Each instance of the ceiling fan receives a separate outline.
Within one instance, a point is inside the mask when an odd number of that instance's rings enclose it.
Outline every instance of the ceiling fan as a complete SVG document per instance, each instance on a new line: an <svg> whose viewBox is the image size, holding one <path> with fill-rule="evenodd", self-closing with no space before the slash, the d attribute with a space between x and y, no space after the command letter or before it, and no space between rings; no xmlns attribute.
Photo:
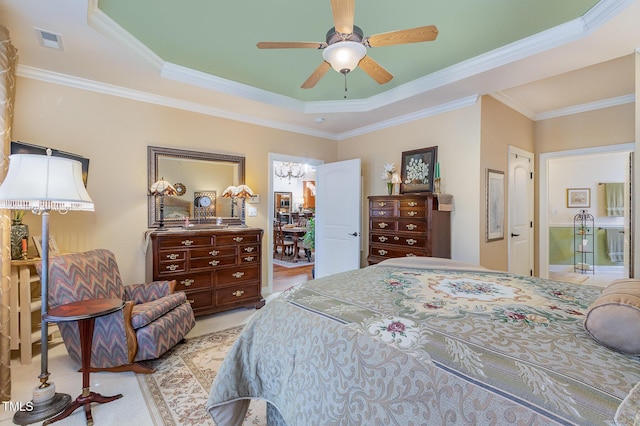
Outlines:
<svg viewBox="0 0 640 426"><path fill-rule="evenodd" d="M303 48L310 48L322 50L324 60L320 65L300 87L307 89L315 86L331 67L345 75L354 69L359 65L370 77L380 84L388 83L394 76L366 54L366 48L430 41L435 40L438 34L438 29L433 25L378 34L364 37L362 29L354 25L354 18L355 0L331 0L331 4L334 26L327 33L325 42L257 42L258 49Z"/></svg>

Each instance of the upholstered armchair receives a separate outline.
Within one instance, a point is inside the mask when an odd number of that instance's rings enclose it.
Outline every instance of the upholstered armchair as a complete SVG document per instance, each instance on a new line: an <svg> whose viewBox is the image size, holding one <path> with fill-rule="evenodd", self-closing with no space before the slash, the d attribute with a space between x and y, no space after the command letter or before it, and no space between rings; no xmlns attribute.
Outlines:
<svg viewBox="0 0 640 426"><path fill-rule="evenodd" d="M176 281L159 281L146 284L123 285L114 254L105 248L84 252L50 257L48 302L50 308L76 301L99 298L119 298L125 301L124 309L95 319L91 361L92 370L124 371L129 370L139 373L153 373L152 369L138 362L157 358L183 339L195 324L194 314L183 292L173 292ZM77 322L66 322L57 324L68 352L73 360L81 364L81 348ZM38 274L42 270L39 263Z"/></svg>

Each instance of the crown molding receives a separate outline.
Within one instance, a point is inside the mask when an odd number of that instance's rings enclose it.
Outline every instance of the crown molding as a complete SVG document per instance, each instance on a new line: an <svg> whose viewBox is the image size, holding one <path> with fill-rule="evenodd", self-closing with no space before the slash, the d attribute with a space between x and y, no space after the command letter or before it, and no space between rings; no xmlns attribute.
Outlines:
<svg viewBox="0 0 640 426"><path fill-rule="evenodd" d="M536 114L534 121L537 121L577 114L590 111L618 106L635 102L635 94L630 94L588 103L573 106Z"/></svg>
<svg viewBox="0 0 640 426"><path fill-rule="evenodd" d="M492 69L545 51L585 36L603 24L633 2L633 0L602 0L581 17L547 30L417 79L365 99L356 100L314 101L306 102L181 66L164 61L104 13L98 9L97 0L89 0L87 24L149 63L165 78L203 88L305 113L366 112L395 103Z"/></svg>

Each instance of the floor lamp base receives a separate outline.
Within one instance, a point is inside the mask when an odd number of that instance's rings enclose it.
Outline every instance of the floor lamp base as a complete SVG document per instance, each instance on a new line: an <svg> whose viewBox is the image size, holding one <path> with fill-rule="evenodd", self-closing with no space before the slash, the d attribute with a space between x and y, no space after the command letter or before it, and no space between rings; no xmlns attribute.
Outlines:
<svg viewBox="0 0 640 426"><path fill-rule="evenodd" d="M33 403L33 409L30 411L18 411L14 416L13 420L15 424L21 425L25 425L39 422L55 416L57 414L61 412L70 404L72 399L70 395L62 393L55 393L52 399L45 402L37 403Z"/></svg>

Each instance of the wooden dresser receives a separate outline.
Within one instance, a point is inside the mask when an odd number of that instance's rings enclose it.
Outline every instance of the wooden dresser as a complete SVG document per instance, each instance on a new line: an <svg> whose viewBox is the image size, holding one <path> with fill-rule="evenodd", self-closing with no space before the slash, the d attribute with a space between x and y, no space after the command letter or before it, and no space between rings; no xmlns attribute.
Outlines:
<svg viewBox="0 0 640 426"><path fill-rule="evenodd" d="M451 238L450 211L438 211L438 198L431 193L423 194L409 194L385 196L369 196L369 239L368 264L374 264L389 258L412 256L429 256L447 258L451 258Z"/></svg>
<svg viewBox="0 0 640 426"><path fill-rule="evenodd" d="M250 307L261 308L265 303L261 293L261 253L262 229L252 228L230 228L226 229L210 229L171 231L155 231L151 233L153 273L153 280L177 280L176 290L185 292L196 316L214 313L241 307Z"/></svg>

